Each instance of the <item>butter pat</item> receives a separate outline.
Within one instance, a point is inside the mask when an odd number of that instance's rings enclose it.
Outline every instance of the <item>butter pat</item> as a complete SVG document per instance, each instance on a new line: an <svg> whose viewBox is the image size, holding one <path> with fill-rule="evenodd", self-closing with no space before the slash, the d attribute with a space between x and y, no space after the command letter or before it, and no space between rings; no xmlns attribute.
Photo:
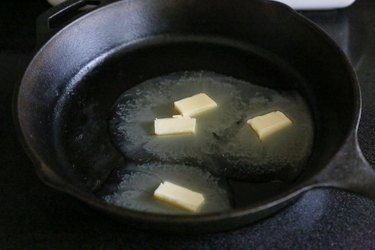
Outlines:
<svg viewBox="0 0 375 250"><path fill-rule="evenodd" d="M179 100L179 101L174 102L174 106L177 111L184 116L194 116L206 111L217 107L217 106L216 102L211 99L210 97L203 93L200 93L193 96Z"/></svg>
<svg viewBox="0 0 375 250"><path fill-rule="evenodd" d="M165 118L161 119L156 119L154 120L154 124L155 134L158 135L171 135L176 134L193 133L195 132L196 120L195 118L185 117L180 116L182 117Z"/></svg>
<svg viewBox="0 0 375 250"><path fill-rule="evenodd" d="M204 197L201 193L195 192L183 187L177 185L170 182L165 182L160 184L158 188L154 192L154 197L159 200L180 208L187 210L191 212L197 212L204 202Z"/></svg>
<svg viewBox="0 0 375 250"><path fill-rule="evenodd" d="M292 121L280 111L276 111L260 116L258 116L248 120L247 122L251 127L257 134L260 140L262 140L271 135L279 131L284 129L292 124Z"/></svg>

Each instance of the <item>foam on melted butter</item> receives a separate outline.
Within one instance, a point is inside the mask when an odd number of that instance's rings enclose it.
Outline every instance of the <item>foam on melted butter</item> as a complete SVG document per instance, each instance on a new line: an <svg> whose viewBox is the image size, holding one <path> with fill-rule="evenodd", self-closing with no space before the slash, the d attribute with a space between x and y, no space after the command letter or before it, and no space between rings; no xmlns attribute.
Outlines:
<svg viewBox="0 0 375 250"><path fill-rule="evenodd" d="M182 72L149 80L140 84L125 92L118 100L115 106L114 115L110 121L110 129L113 140L119 149L126 157L137 161L146 162L158 161L163 163L182 164L188 164L200 167L209 171L214 175L251 181L264 181L278 179L293 178L301 171L311 151L313 140L313 121L308 107L303 98L295 91L280 92L229 77L210 72ZM158 137L153 134L153 122L155 117L171 117L177 114L173 106L174 100L179 100L198 93L205 93L216 102L218 107L207 112L197 118L195 137L184 135L169 137ZM253 130L252 132L246 123L248 119L277 110L289 116L293 123L293 129L289 129L276 134L262 143Z"/></svg>
<svg viewBox="0 0 375 250"><path fill-rule="evenodd" d="M111 194L104 196L104 200L112 204L130 209L147 212L170 214L191 214L191 211L189 211L171 206L166 206L164 203L156 201L154 197L154 192L162 182L166 183L171 182L190 190L195 190L204 196L204 202L195 213L209 213L223 211L230 209L230 204L229 195L224 187L219 183L220 179L213 176L208 172L192 166L160 163L140 164L131 163L126 168L122 169L123 173L122 180L118 186L116 191Z"/></svg>

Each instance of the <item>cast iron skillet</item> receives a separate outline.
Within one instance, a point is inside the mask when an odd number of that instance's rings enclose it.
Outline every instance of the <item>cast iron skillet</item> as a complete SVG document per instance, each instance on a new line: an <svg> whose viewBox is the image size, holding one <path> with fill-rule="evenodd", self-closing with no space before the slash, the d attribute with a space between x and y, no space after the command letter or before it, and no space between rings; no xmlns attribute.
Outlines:
<svg viewBox="0 0 375 250"><path fill-rule="evenodd" d="M360 92L355 73L343 53L325 33L291 9L279 3L253 0L125 0L106 5L78 18L56 33L38 52L27 69L18 90L15 114L25 148L37 167L37 173L45 184L72 196L120 221L143 228L176 232L194 233L220 231L235 228L268 216L289 204L307 190L319 187L332 187L349 190L375 199L375 172L362 156L357 140L357 130L361 107ZM221 213L193 216L170 216L138 212L109 205L97 198L95 194L114 168L126 160L113 146L108 136L106 120L111 107L122 92L147 79L183 70L208 70L278 89L297 89L309 101L315 122L315 145L309 161L301 175L277 192L263 197L255 202ZM39 38L42 42L53 31L52 22L89 3L98 1L77 0L67 2L47 12L38 21ZM86 77L105 66L106 62L122 58L121 71L108 69L108 79L86 82ZM83 143L74 142L76 130L84 131ZM243 190L242 196L246 197L247 190Z"/></svg>

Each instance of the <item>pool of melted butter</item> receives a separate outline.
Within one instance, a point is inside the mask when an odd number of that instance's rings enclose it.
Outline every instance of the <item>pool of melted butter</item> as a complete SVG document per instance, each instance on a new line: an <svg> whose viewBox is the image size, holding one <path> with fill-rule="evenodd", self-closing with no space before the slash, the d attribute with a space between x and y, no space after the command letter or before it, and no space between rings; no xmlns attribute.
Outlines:
<svg viewBox="0 0 375 250"><path fill-rule="evenodd" d="M212 72L200 71L179 72L146 81L124 92L113 106L113 115L109 120L109 129L112 140L118 149L128 159L129 165L124 167L121 176L122 180L115 191L103 197L106 201L121 206L138 210L161 213L179 213L183 211L160 204L153 199L152 193L162 181L167 180L205 194L209 198L200 212L206 213L228 210L233 202L230 197L231 187L230 183L247 183L255 187L259 184L290 180L296 177L304 168L312 149L314 134L313 118L307 104L300 94L295 91L278 91ZM173 102L196 94L205 93L217 103L219 107L195 116L197 122L195 135L155 136L153 122L155 118L167 118L179 113L174 110ZM293 121L293 125L261 141L247 123L248 119L277 110L281 111Z"/></svg>

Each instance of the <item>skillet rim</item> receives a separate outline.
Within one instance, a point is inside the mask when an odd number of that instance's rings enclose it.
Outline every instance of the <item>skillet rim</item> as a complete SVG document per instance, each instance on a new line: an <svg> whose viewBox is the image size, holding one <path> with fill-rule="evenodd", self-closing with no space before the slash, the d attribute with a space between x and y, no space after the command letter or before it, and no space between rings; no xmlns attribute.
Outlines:
<svg viewBox="0 0 375 250"><path fill-rule="evenodd" d="M38 158L33 152L32 147L28 145L24 136L18 116L19 106L18 102L20 90L24 82L25 77L36 59L50 43L67 29L85 19L107 8L113 8L117 5L124 4L125 0L112 3L92 11L82 16L65 26L51 37L37 52L29 64L22 78L21 82L16 88L14 99L13 117L16 125L18 136L25 151L36 167L37 174L43 183L52 188L67 194L95 208L124 218L128 217L133 219L151 223L184 224L182 223L195 224L205 222L211 222L243 217L258 213L281 205L309 190L318 187L326 187L331 186L327 183L316 183L313 176L304 182L286 191L271 198L247 207L236 208L226 211L215 213L196 215L171 215L157 214L138 211L116 206L109 204L90 195L69 184L60 178L46 166ZM354 111L348 131L342 143L333 155L328 163L320 171L324 170L334 160L336 155L341 152L346 144L350 143L354 134L356 140L362 105L360 89L356 74L349 60L339 46L330 38L326 32L321 29L315 24L288 6L279 2L274 1L254 0L246 0L249 1L255 1L279 12L285 12L302 24L308 29L314 32L316 36L320 36L321 40L337 52L337 59L341 59L350 75L350 79L355 103L353 103ZM243 225L249 223L243 222ZM219 231L220 229L214 230Z"/></svg>

